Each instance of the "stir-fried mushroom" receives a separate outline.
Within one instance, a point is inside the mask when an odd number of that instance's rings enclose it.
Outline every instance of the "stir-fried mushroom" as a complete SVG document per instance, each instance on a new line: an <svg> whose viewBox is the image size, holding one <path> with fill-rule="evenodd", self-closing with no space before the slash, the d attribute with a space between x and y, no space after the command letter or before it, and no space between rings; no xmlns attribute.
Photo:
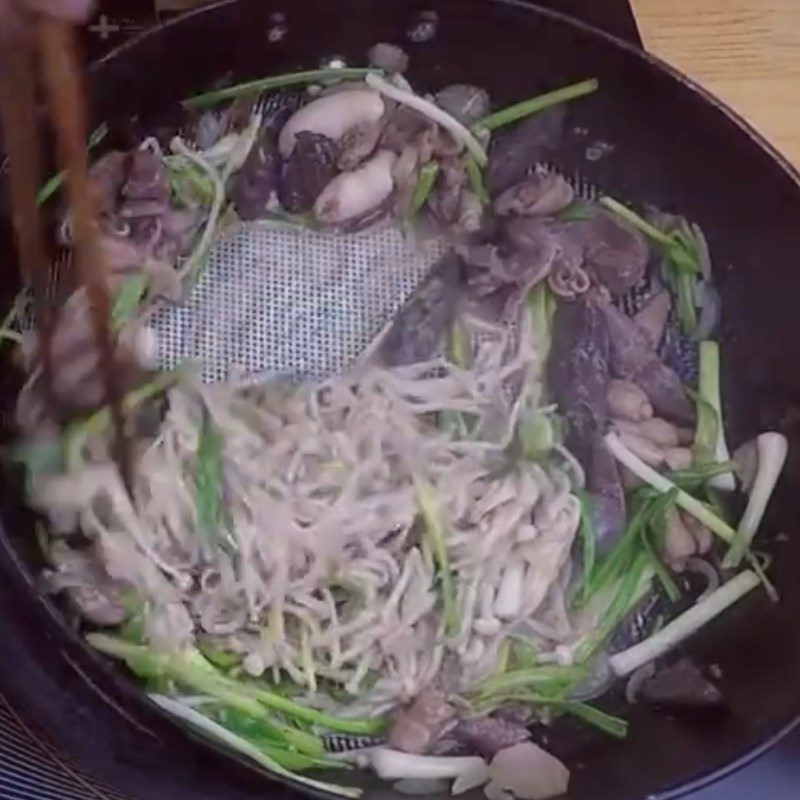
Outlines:
<svg viewBox="0 0 800 800"><path fill-rule="evenodd" d="M501 193L494 202L494 210L499 216L516 215L534 216L539 215L554 215L571 204L574 198L574 191L571 186L562 176L552 172L537 172Z"/></svg>
<svg viewBox="0 0 800 800"><path fill-rule="evenodd" d="M265 126L260 132L256 141L242 167L235 175L231 192L231 197L239 217L244 220L251 220L263 217L268 209L268 205L273 194L278 190L281 176L281 159L277 149L274 130ZM294 169L298 169L297 156L293 154L295 161ZM297 147L295 151L303 151L304 147Z"/></svg>
<svg viewBox="0 0 800 800"><path fill-rule="evenodd" d="M340 141L340 153L337 164L338 168L345 171L354 169L359 165L375 151L383 129L380 121L367 121L358 124L347 130Z"/></svg>
<svg viewBox="0 0 800 800"><path fill-rule="evenodd" d="M310 211L325 188L330 185L336 174L336 162L338 154L338 147L334 141L323 135L302 130L295 137L296 142L289 158L285 163L279 189L279 196L282 207L291 213L304 213Z"/></svg>
<svg viewBox="0 0 800 800"><path fill-rule="evenodd" d="M418 146L420 137L433 127L428 120L412 109L404 105L398 105L387 113L385 125L381 138L380 147L391 150L399 155L404 148L410 145ZM427 158L420 159L423 163L431 157L432 148L427 153Z"/></svg>
<svg viewBox="0 0 800 800"><path fill-rule="evenodd" d="M462 266L459 258L454 251L449 251L431 270L425 280L395 318L381 345L381 355L386 364L392 366L425 361L436 353L452 323L456 310Z"/></svg>
<svg viewBox="0 0 800 800"><path fill-rule="evenodd" d="M536 164L545 160L557 149L562 139L565 125L566 113L564 106L558 106L529 117L510 129L499 132L493 139L487 171L487 188L494 197L523 179Z"/></svg>
<svg viewBox="0 0 800 800"><path fill-rule="evenodd" d="M513 797L523 800L543 800L563 795L567 790L569 782L569 770L556 758L531 742L524 742L500 751L491 762L489 771L491 780L486 789L486 793L490 800Z"/></svg>
<svg viewBox="0 0 800 800"><path fill-rule="evenodd" d="M612 379L609 384L607 397L610 412L613 416L633 422L639 422L651 418L653 414L653 409L647 396L642 389L630 381Z"/></svg>
<svg viewBox="0 0 800 800"><path fill-rule="evenodd" d="M649 257L649 249L642 235L617 218L605 213L596 213L584 226L585 256L587 265L601 284L605 286L612 295L619 296L633 288L643 277Z"/></svg>
<svg viewBox="0 0 800 800"><path fill-rule="evenodd" d="M669 418L677 420L691 420L694 415L694 409L685 392L680 378L661 361L652 345L649 335L630 318L613 306L608 298L598 291L595 300L603 312L607 321L611 344L611 367L615 376L635 383L646 393L655 410Z"/></svg>
<svg viewBox="0 0 800 800"><path fill-rule="evenodd" d="M352 222L378 208L391 194L394 188L392 170L397 157L389 150L381 150L357 169L350 172L341 173L328 184L318 197L314 205L314 212L317 220L325 224L336 225Z"/></svg>
<svg viewBox="0 0 800 800"><path fill-rule="evenodd" d="M370 65L389 73L403 73L408 69L409 63L409 58L406 52L400 47L393 44L380 42L376 44L369 49L368 54L368 60Z"/></svg>
<svg viewBox="0 0 800 800"><path fill-rule="evenodd" d="M368 89L344 91L322 97L299 109L282 128L279 138L279 149L282 156L287 159L293 152L299 132L306 132L321 135L337 143L347 131L360 123L377 122L384 113L384 103L379 93Z"/></svg>

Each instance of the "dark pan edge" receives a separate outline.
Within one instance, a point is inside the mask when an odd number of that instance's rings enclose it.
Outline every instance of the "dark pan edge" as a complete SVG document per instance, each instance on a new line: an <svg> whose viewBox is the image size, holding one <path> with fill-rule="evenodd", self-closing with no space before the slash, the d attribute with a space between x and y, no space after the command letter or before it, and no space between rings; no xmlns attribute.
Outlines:
<svg viewBox="0 0 800 800"><path fill-rule="evenodd" d="M665 74L685 87L720 114L766 154L792 182L796 189L800 191L800 172L751 124L725 103L686 75L660 58L594 26L566 15L523 0L491 0L495 4L514 7L556 20L578 31L600 39L635 56L642 64ZM738 757L720 766L712 767L700 776L681 785L649 796L648 800L671 800L685 795L731 775L765 753L800 725L800 710L787 714L787 720L765 741L746 750ZM238 0L220 0L211 4L191 11L139 34L113 50L90 66L89 73L94 74L109 61L126 52L162 29L181 23L184 19L235 3ZM48 599L41 599L47 615L56 621L62 633L71 646L88 649L83 641L68 629L59 612ZM3 528L0 524L0 546L27 583L29 578L26 568L22 566ZM166 719L153 703L143 696L139 701L141 709ZM117 691L127 694L135 688L132 681L114 676L118 680ZM113 670L105 660L94 654L102 664L104 674L110 678ZM5 164L0 164L1 175Z"/></svg>

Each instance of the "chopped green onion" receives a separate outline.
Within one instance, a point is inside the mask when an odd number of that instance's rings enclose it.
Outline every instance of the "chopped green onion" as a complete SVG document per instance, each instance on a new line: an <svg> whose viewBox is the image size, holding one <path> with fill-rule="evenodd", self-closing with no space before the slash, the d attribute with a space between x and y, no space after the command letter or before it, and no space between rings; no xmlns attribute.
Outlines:
<svg viewBox="0 0 800 800"><path fill-rule="evenodd" d="M628 732L628 724L626 720L607 713L589 704L580 702L567 702L562 705L554 704L556 708L560 708L564 711L580 719L614 738L622 739L626 737Z"/></svg>
<svg viewBox="0 0 800 800"><path fill-rule="evenodd" d="M356 80L364 77L375 70L365 68L325 68L278 75L246 82L196 95L183 101L184 108L193 109L205 109L226 101L232 100L290 86L309 84L321 81L339 80L337 81Z"/></svg>
<svg viewBox="0 0 800 800"><path fill-rule="evenodd" d="M190 706L161 694L150 694L150 699L166 711L199 732L241 754L273 773L286 777L312 789L350 798L361 797L362 791L355 787L345 787L310 778L292 772L277 760L269 753L228 730L222 725L209 718Z"/></svg>
<svg viewBox="0 0 800 800"><path fill-rule="evenodd" d="M713 341L700 341L699 346L699 377L697 411L697 424L694 448L696 461L702 465L712 462L730 462L730 454L726 443L722 411L720 383L720 351L718 343ZM735 490L735 481L732 470L713 476L709 481L710 485L720 490L731 491Z"/></svg>
<svg viewBox="0 0 800 800"><path fill-rule="evenodd" d="M439 173L440 169L439 163L434 161L424 165L421 169L413 191L409 211L409 217L412 219L416 216L426 203L432 191Z"/></svg>
<svg viewBox="0 0 800 800"><path fill-rule="evenodd" d="M582 666L559 666L541 665L528 668L507 671L501 674L488 677L479 683L469 693L478 700L484 700L495 694L503 693L516 688L527 688L534 689L546 687L568 687L583 680L586 676L586 668Z"/></svg>
<svg viewBox="0 0 800 800"><path fill-rule="evenodd" d="M205 172L214 185L215 194L202 235L192 251L178 272L179 278L184 281L189 290L195 286L206 266L216 230L218 220L225 201L225 189L224 184L216 169L212 166L201 156L186 146L179 136L172 138L171 147L174 152L183 156Z"/></svg>
<svg viewBox="0 0 800 800"><path fill-rule="evenodd" d="M584 663L603 647L625 617L648 592L654 573L649 556L646 551L639 550L612 589L610 601L599 616L595 628L578 648L576 659L579 663Z"/></svg>
<svg viewBox="0 0 800 800"><path fill-rule="evenodd" d="M566 208L559 212L555 215L558 220L563 222L570 221L586 221L592 218L592 212L590 207L584 202L579 200L575 200Z"/></svg>
<svg viewBox="0 0 800 800"><path fill-rule="evenodd" d="M478 165L482 167L486 165L488 160L485 149L472 132L453 116L429 100L419 96L410 91L393 84L375 72L370 72L365 79L366 84L387 97L416 111L442 127L475 158Z"/></svg>
<svg viewBox="0 0 800 800"><path fill-rule="evenodd" d="M73 469L80 465L83 449L89 437L100 434L111 425L112 419L110 408L106 406L97 411L87 418L73 423L68 426L63 436L65 459L69 469ZM130 413L148 400L164 392L176 383L182 374L179 370L160 373L150 382L129 392L122 400L123 413Z"/></svg>
<svg viewBox="0 0 800 800"><path fill-rule="evenodd" d="M148 287L148 277L142 273L127 276L115 295L111 310L111 321L113 331L118 332L133 318Z"/></svg>
<svg viewBox="0 0 800 800"><path fill-rule="evenodd" d="M588 598L590 578L594 571L596 555L596 531L593 516L593 510L591 498L583 489L575 492L580 504L580 525L578 533L581 543L583 579L581 587L580 596L583 602Z"/></svg>
<svg viewBox="0 0 800 800"><path fill-rule="evenodd" d="M646 464L627 448L615 433L611 432L605 436L605 443L616 459L638 477L660 493L665 494L676 490L675 500L678 505L698 520L725 541L729 543L733 540L735 532L731 526L711 511L707 506L678 487L671 481Z"/></svg>
<svg viewBox="0 0 800 800"><path fill-rule="evenodd" d="M476 130L495 130L554 106L591 94L597 90L599 83L596 79L587 79L512 105L489 115L480 120L472 127Z"/></svg>
<svg viewBox="0 0 800 800"><path fill-rule="evenodd" d="M61 186L65 177L65 173L61 171L47 180L45 184L40 188L36 196L36 204L40 207L46 203L58 190ZM99 145L106 137L108 133L108 127L106 123L102 123L98 128L93 131L89 138L86 150L90 151Z"/></svg>
<svg viewBox="0 0 800 800"><path fill-rule="evenodd" d="M689 228L666 233L660 230L627 207L611 197L604 196L599 200L600 204L639 230L661 247L664 255L667 269L667 278L671 289L676 298L678 316L683 332L688 335L693 332L697 324L697 317L694 298L694 287L697 276L701 274L700 260L697 243L692 236Z"/></svg>
<svg viewBox="0 0 800 800"><path fill-rule="evenodd" d="M488 206L491 200L485 185L482 169L471 154L467 154L463 159L463 163L473 192L483 206Z"/></svg>
<svg viewBox="0 0 800 800"><path fill-rule="evenodd" d="M265 719L267 709L284 715L294 720L345 733L372 735L380 734L385 729L385 721L381 718L369 719L342 719L299 704L278 694L257 687L251 683L240 683L222 674L195 649L168 654L157 652L146 646L132 644L106 634L91 633L86 638L94 648L110 656L123 660L131 670L141 677L166 677L193 690L210 696L220 702L256 719Z"/></svg>
<svg viewBox="0 0 800 800"><path fill-rule="evenodd" d="M197 451L195 473L195 502L200 530L209 541L217 536L222 520L223 469L222 464L222 434L212 421L208 412L204 409Z"/></svg>
<svg viewBox="0 0 800 800"><path fill-rule="evenodd" d="M649 555L656 579L661 585L666 596L672 603L680 599L681 593L670 572L666 566L661 556L666 535L666 516L668 509L664 509L658 514L652 516L649 526L642 530L642 540ZM655 544L650 537L655 537Z"/></svg>
<svg viewBox="0 0 800 800"><path fill-rule="evenodd" d="M435 489L427 481L417 480L416 485L417 503L423 518L425 531L424 538L429 547L437 568L437 573L442 599L445 630L448 635L453 635L459 628L458 612L447 546L446 533L442 519L442 515Z"/></svg>
<svg viewBox="0 0 800 800"><path fill-rule="evenodd" d="M626 650L611 656L609 662L612 669L620 677L627 675L644 665L658 658L683 641L759 585L760 579L753 571L747 570L736 576L673 620L652 636Z"/></svg>

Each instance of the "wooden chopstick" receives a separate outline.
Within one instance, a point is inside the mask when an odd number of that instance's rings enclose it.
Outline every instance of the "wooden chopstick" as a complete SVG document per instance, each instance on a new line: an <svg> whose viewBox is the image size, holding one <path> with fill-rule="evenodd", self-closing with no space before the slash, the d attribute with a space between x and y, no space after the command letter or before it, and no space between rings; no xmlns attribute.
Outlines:
<svg viewBox="0 0 800 800"><path fill-rule="evenodd" d="M36 321L47 399L55 419L61 419L54 387L54 368L51 343L55 314L47 300L49 269L36 199L37 186L40 178L38 132L36 113L36 65L39 69L52 124L55 131L59 161L65 173L66 192L72 217L78 277L86 292L106 395L115 429L114 455L129 493L132 489L130 455L124 423L123 402L123 381L115 365L113 336L111 327L107 268L100 245L89 188L84 96L73 28L62 21L41 15L35 19L36 51L29 48L26 40L4 45L2 57L0 104L10 165L12 207L23 279L31 280L34 289Z"/></svg>
<svg viewBox="0 0 800 800"><path fill-rule="evenodd" d="M47 407L55 419L59 418L53 383L51 337L54 324L54 313L47 300L47 291L49 280L49 264L45 249L36 193L41 174L37 130L35 69L32 51L23 46L4 43L0 59L0 115L7 154L10 158L9 179L12 213L22 280L33 287L38 348L42 366L42 375Z"/></svg>
<svg viewBox="0 0 800 800"><path fill-rule="evenodd" d="M108 286L108 268L99 243L98 230L89 191L86 118L85 104L74 30L65 22L41 15L36 24L40 67L51 120L56 132L59 158L65 177L66 190L72 217L78 276L87 293L106 391L115 429L115 457L127 488L132 491L130 450L125 430L125 418L122 406L124 383L115 363L113 337L110 320L110 304Z"/></svg>

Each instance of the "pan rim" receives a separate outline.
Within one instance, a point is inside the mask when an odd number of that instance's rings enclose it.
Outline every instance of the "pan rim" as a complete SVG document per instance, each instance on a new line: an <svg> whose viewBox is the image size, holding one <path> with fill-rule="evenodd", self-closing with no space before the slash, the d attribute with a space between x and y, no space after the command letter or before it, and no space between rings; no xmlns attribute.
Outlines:
<svg viewBox="0 0 800 800"><path fill-rule="evenodd" d="M777 165L785 176L790 179L796 192L800 193L800 170L751 123L708 89L660 57L636 45L593 25L556 10L546 8L528 0L489 0L488 5L514 8L529 12L542 18L553 20L589 37L599 40L636 58L643 67L658 72L679 84L717 112L721 118L745 136ZM732 775L764 755L800 725L800 709L787 712L785 719L777 724L772 734L757 744L743 748L739 754L721 764L711 766L696 776L670 788L648 795L646 800L677 800ZM236 4L241 0L217 0L186 12L137 34L92 63L88 69L89 76L96 76L106 65L160 32L182 24L188 19L204 14L211 14L221 8ZM7 534L5 525L0 520L0 545L25 581L29 582L28 570L21 562ZM81 639L68 629L57 609L49 600L45 599L48 615L56 620L74 646ZM142 701L149 712L155 711L164 721L169 719L143 694ZM281 779L280 785L308 796L308 791L289 780ZM7 164L5 160L0 163L0 177L4 172ZM131 689L136 685L131 680L125 680Z"/></svg>

